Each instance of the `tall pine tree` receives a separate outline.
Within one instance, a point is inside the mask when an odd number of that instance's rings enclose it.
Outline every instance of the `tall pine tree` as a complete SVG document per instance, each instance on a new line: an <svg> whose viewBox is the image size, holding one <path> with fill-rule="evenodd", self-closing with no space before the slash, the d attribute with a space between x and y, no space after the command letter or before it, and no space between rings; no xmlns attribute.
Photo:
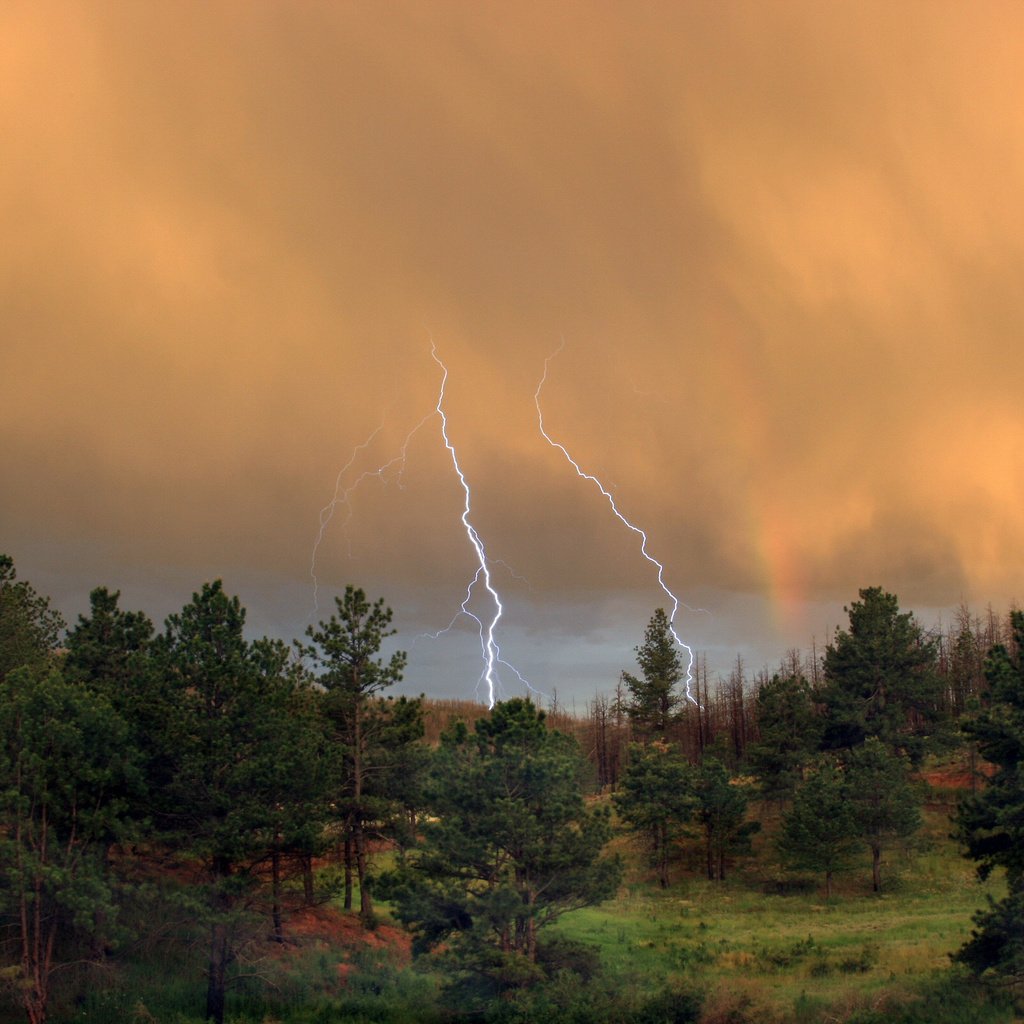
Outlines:
<svg viewBox="0 0 1024 1024"><path fill-rule="evenodd" d="M335 802L344 822L346 848L351 841L360 891L360 916L368 927L374 922L373 904L370 890L367 833L380 818L380 804L374 778L387 754L380 750L380 738L392 727L393 717L377 701L379 693L400 680L407 660L404 651L394 652L386 662L380 656L381 644L396 631L391 628L392 612L380 598L371 604L362 589L348 585L343 597L335 598L336 612L326 621L306 631L312 643L298 647L314 664L317 682L325 689L323 707L338 754Z"/></svg>
<svg viewBox="0 0 1024 1024"><path fill-rule="evenodd" d="M660 608L655 611L646 629L643 643L635 649L641 672L640 678L624 671L622 676L630 695L627 710L637 733L645 739L655 736L663 736L678 716L678 709L685 699L675 688L685 675L678 648L671 633L671 624L664 610Z"/></svg>
<svg viewBox="0 0 1024 1024"><path fill-rule="evenodd" d="M246 905L261 885L258 869L273 848L283 825L279 807L293 788L301 789L310 763L296 755L293 708L296 681L287 670L287 647L268 641L251 644L244 637L245 613L237 597L227 596L220 581L205 585L179 613L168 618L164 634L156 641L156 656L161 678L153 693L164 722L150 782L157 829L167 846L203 866L204 919L209 931L206 1017L223 1024L226 994L238 944L246 926Z"/></svg>

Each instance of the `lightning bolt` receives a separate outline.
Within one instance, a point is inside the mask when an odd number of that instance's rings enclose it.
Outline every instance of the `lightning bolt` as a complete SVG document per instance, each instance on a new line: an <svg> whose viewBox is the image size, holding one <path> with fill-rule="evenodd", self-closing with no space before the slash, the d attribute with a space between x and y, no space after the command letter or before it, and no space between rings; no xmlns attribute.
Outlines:
<svg viewBox="0 0 1024 1024"><path fill-rule="evenodd" d="M448 369L437 353L436 346L432 342L431 355L443 372L435 410L440 418L443 442L450 455L464 494L463 510L460 518L477 558L478 568L467 586L466 593L459 610L445 629L429 636L436 638L452 627L460 615L466 615L478 624L484 668L480 679L486 683L489 709L494 706L496 691L499 684L498 666L503 665L511 670L527 688L534 689L515 667L502 658L496 635L498 624L504 612L500 596L494 585L490 566L483 541L470 520L471 510L471 491L448 433L448 422L444 407L445 390L448 377ZM486 622L470 610L469 605L477 585L481 580L494 608Z"/></svg>
<svg viewBox="0 0 1024 1024"><path fill-rule="evenodd" d="M564 446L550 436L545 428L540 399L541 392L547 379L549 364L561 351L565 342L553 354L545 359L543 374L534 395L540 432L550 446L560 451L579 477L594 484L607 501L615 517L641 539L641 555L656 568L658 584L673 604L669 620L669 629L676 643L686 652L687 660L685 683L685 695L690 702L699 706L691 691L695 656L693 649L682 640L675 629L674 620L681 603L664 581L664 565L649 553L647 534L623 515L617 506L612 494L607 490L598 478L584 471Z"/></svg>
<svg viewBox="0 0 1024 1024"><path fill-rule="evenodd" d="M319 512L319 528L312 550L309 573L313 583L313 610L311 617L319 611L319 582L316 572L317 555L327 528L339 506L345 506L348 511L343 527L352 519L350 496L367 479L375 478L387 483L387 475L393 466L400 465L397 477L400 487L402 474L406 464L408 448L415 434L434 414L433 410L425 415L408 433L397 455L374 470L365 470L342 491L341 486L344 476L356 461L360 453L366 450L383 428L382 423L360 444L355 447L349 459L337 473L332 498ZM348 551L351 557L351 545Z"/></svg>

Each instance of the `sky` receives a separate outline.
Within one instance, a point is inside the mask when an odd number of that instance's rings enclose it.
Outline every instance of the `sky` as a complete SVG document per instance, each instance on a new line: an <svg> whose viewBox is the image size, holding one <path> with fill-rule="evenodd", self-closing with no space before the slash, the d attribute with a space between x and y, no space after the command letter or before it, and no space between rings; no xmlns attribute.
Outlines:
<svg viewBox="0 0 1024 1024"><path fill-rule="evenodd" d="M445 636L478 563L461 520L464 497L436 412L445 365L444 411L505 610L497 632L503 655L543 694L578 703L614 688L655 608L670 605L633 535L538 430L537 387L547 429L643 531L682 607L675 626L716 675L742 659L751 673L826 639L862 587L881 585L932 627L960 606L1005 608L1024 594L1024 188L1024 6L1009 2L566 2L119 2L8 2L0 6L0 550L74 622L94 586L107 585L160 622L213 577L243 599L252 632L297 638L350 582L387 601L409 664L404 690L466 700L481 694L477 628L463 616ZM506 696L523 688L505 668Z"/></svg>

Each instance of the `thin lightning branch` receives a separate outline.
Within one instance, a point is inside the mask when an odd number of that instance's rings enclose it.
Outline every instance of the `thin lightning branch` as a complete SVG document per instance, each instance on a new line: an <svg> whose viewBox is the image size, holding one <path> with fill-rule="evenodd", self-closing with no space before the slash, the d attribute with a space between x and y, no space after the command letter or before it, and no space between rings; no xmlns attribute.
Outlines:
<svg viewBox="0 0 1024 1024"><path fill-rule="evenodd" d="M519 573L507 562L502 559L493 559L493 564L498 565L505 569L513 580L522 584L528 588L532 592L533 588L528 579Z"/></svg>
<svg viewBox="0 0 1024 1024"><path fill-rule="evenodd" d="M348 490L344 494L343 498L339 498L339 492L343 476L355 461L359 453L368 447L382 428L381 424L367 437L365 441L355 447L348 461L337 473L333 495L329 503L320 510L319 517L319 529L312 550L309 574L313 581L313 614L319 611L318 595L319 589L319 582L316 572L316 562L318 551L323 539L327 526L333 517L336 506L343 500L347 502Z"/></svg>
<svg viewBox="0 0 1024 1024"><path fill-rule="evenodd" d="M313 600L313 615L319 611L318 595L319 583L316 573L316 562L318 550L323 540L326 529L339 505L346 506L348 513L343 528L351 519L350 496L367 478L375 478L384 481L389 470L398 463L401 467L398 473L398 482L401 487L401 476L405 467L409 444L414 436L433 414L433 410L419 421L407 435L397 455L374 470L366 470L341 492L341 484L342 480L361 452L366 450L383 428L383 424L377 427L364 442L356 446L347 463L337 473L332 499L319 512L319 530L312 549L310 572L314 587Z"/></svg>
<svg viewBox="0 0 1024 1024"><path fill-rule="evenodd" d="M502 657L496 634L498 624L504 611L498 592L493 583L490 566L482 540L470 521L471 492L447 432L447 418L443 407L448 371L432 344L431 356L443 371L436 406L413 427L406 437L397 455L374 470L365 470L342 490L342 482L362 452L368 449L383 427L379 426L360 444L356 446L347 462L337 473L332 498L320 511L318 532L313 546L310 564L310 575L313 581L313 615L319 610L319 583L316 572L317 555L327 528L339 506L345 506L348 512L343 528L350 521L352 513L350 498L354 491L369 477L387 483L387 475L394 466L401 465L397 477L400 487L411 439L435 413L440 417L442 437L462 486L465 498L461 520L476 554L479 565L468 585L459 609L447 627L437 632L423 635L435 639L452 628L462 614L477 623L484 667L479 681L487 683L488 706L493 708L499 683L498 666L503 666L512 672L522 685L534 693L539 693L516 667ZM494 613L486 623L469 607L481 578L493 604ZM495 562L504 566L514 578L521 579L503 562Z"/></svg>
<svg viewBox="0 0 1024 1024"><path fill-rule="evenodd" d="M534 395L540 432L549 445L559 450L572 466L579 477L589 481L596 486L607 501L613 513L627 528L641 538L641 554L645 559L656 567L658 584L672 602L672 610L669 619L669 627L674 640L687 654L685 685L686 698L695 705L700 706L690 691L693 679L694 651L679 636L674 625L674 620L681 603L674 593L669 589L664 580L664 566L647 551L648 539L646 533L627 519L620 511L612 495L604 486L599 479L583 470L562 444L552 438L545 429L540 400L541 391L547 379L549 363L564 348L564 342L553 354L545 359L543 374Z"/></svg>
<svg viewBox="0 0 1024 1024"><path fill-rule="evenodd" d="M437 353L436 346L432 343L431 356L443 371L436 408L441 421L442 438L450 456L464 493L463 511L460 518L480 564L468 586L459 611L446 629L450 629L460 614L464 614L478 623L484 669L480 679L486 682L489 708L494 706L498 682L497 665L503 665L510 669L526 687L533 689L515 667L501 657L500 647L496 638L496 629L504 611L500 597L493 583L490 567L483 542L470 520L471 508L471 491L460 465L456 450L449 437L447 417L444 408L445 389L449 371ZM468 608L476 585L481 580L493 604L493 613L486 623ZM447 630L441 630L435 637Z"/></svg>
<svg viewBox="0 0 1024 1024"><path fill-rule="evenodd" d="M421 634L422 638L435 640L452 630L459 618L464 615L477 623L481 644L481 655L485 665L487 664L488 652L486 638L487 634L484 622L468 607L475 587L483 573L483 568L479 565L474 575L467 585L466 594L458 610L447 625L438 631ZM532 693L542 697L547 697L544 693L536 688L519 670L516 666L499 656L496 663L509 669L517 678L522 685ZM494 564L501 564L509 571L513 578L529 586L528 581L517 574L501 560L494 560ZM482 672L481 681L485 678Z"/></svg>

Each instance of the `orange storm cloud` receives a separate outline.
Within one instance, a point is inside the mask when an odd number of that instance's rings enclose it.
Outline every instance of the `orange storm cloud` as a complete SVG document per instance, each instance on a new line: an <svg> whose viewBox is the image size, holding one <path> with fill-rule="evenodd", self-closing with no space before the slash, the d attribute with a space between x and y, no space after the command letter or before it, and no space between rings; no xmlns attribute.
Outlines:
<svg viewBox="0 0 1024 1024"><path fill-rule="evenodd" d="M662 601L629 536L539 436L532 399L546 359L564 342L542 394L548 427L645 527L678 592L758 594L793 628L806 628L800 609L878 582L923 606L1013 600L1024 577L1022 448L1024 169L1024 11L1013 3L464 4L442 3L10 3L0 13L0 303L5 386L0 418L3 547L39 553L54 544L84 575L108 567L176 566L208 576L244 568L304 586L319 516L352 449L380 428L357 471L390 459L438 400L432 341L449 366L449 425L475 492L477 528L531 586L524 599L551 611L560 600L638 592L652 605ZM367 480L327 530L317 558L327 581L459 590L471 560L457 522L462 498L433 418L412 437L402 481Z"/></svg>

